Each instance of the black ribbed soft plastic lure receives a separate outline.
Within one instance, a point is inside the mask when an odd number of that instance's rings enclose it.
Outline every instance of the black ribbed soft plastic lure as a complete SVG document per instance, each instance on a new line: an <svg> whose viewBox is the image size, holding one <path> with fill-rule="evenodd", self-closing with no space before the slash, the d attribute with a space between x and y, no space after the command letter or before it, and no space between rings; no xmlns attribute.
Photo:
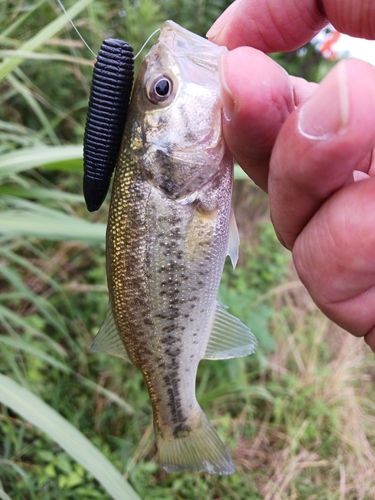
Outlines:
<svg viewBox="0 0 375 500"><path fill-rule="evenodd" d="M100 49L95 63L84 136L84 167L83 190L87 208L90 212L98 210L102 204L108 191L112 174L114 170L120 147L134 78L134 52L132 46L126 42L118 39L106 39Z"/></svg>

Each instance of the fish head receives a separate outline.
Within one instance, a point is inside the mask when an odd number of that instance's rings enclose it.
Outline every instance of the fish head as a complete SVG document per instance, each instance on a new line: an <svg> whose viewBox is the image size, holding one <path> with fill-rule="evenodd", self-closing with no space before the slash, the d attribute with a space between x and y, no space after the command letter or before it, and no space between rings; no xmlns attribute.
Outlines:
<svg viewBox="0 0 375 500"><path fill-rule="evenodd" d="M222 104L220 96L219 71L219 60L228 49L216 45L201 37L190 32L171 21L167 21L162 27L158 42L153 46L141 65L134 88L128 123L131 128L131 137L130 146L139 159L142 177L163 192L168 198L177 199L189 196L212 179L219 170L225 149L222 133Z"/></svg>

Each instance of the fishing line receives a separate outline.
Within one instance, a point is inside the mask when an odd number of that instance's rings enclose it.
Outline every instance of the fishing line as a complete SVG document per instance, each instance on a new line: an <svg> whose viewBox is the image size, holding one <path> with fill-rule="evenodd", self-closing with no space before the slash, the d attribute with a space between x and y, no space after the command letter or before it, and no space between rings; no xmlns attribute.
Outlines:
<svg viewBox="0 0 375 500"><path fill-rule="evenodd" d="M60 7L64 13L79 37L84 44L91 53L96 57L96 55L84 39L75 25L73 21L68 14L61 0L57 0L57 2ZM142 46L141 48L134 57L135 60L140 54L143 50L152 37L157 33L161 31L159 27L150 35Z"/></svg>
<svg viewBox="0 0 375 500"><path fill-rule="evenodd" d="M140 54L150 40L156 33L162 31L160 30L162 29L158 28L149 36L141 48L135 56L134 59L136 59Z"/></svg>
<svg viewBox="0 0 375 500"><path fill-rule="evenodd" d="M61 1L62 0L57 0L57 2L61 8L77 34L84 44L92 54L96 57L96 55L90 47L86 42L75 25L73 21L68 14L64 6Z"/></svg>

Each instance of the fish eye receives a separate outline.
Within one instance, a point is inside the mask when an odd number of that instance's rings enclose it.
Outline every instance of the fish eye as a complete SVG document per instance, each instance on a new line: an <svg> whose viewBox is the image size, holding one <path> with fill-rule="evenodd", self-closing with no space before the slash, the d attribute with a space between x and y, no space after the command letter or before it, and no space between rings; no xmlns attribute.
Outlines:
<svg viewBox="0 0 375 500"><path fill-rule="evenodd" d="M169 98L172 93L173 88L173 84L170 78L166 77L167 76L163 75L152 81L151 85L147 88L147 95L149 99L152 103L156 104L164 102Z"/></svg>
<svg viewBox="0 0 375 500"><path fill-rule="evenodd" d="M158 96L163 97L167 96L169 94L170 88L170 84L168 80L166 79L160 79L155 85L155 92Z"/></svg>

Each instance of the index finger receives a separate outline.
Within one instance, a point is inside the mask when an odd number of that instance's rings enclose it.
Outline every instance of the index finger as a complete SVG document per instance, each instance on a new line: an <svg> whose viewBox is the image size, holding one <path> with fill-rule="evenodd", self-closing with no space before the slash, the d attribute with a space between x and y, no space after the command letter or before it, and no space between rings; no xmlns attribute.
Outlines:
<svg viewBox="0 0 375 500"><path fill-rule="evenodd" d="M279 51L289 51L297 49L313 38L328 22L324 12L319 9L315 0L286 0L277 3L270 0L235 0L218 19L207 33L207 37L212 41L220 45L225 45L230 50L240 46L250 46L267 53Z"/></svg>
<svg viewBox="0 0 375 500"><path fill-rule="evenodd" d="M327 23L331 22L338 31L354 36L364 38L375 38L375 1L359 2L355 0L285 0L278 2L271 0L236 0L218 19L206 35L210 40L220 45L226 45L230 50L237 47L247 45L266 52L289 51L297 49L313 38Z"/></svg>

